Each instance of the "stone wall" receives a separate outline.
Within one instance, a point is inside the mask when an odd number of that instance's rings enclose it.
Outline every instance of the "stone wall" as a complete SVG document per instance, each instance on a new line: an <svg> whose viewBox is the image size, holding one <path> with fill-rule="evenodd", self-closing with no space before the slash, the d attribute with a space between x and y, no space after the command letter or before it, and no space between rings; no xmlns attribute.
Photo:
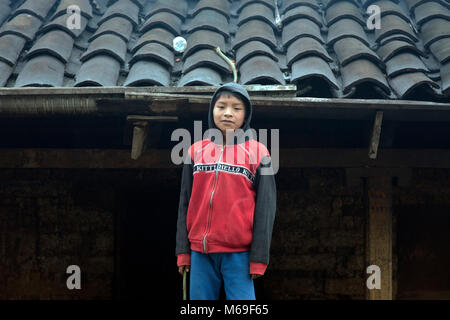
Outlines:
<svg viewBox="0 0 450 320"><path fill-rule="evenodd" d="M361 187L345 187L345 171L340 169L286 169L280 171L278 178L278 213L273 236L271 262L264 286L268 299L363 299L365 279L364 268L364 222L363 191Z"/></svg>
<svg viewBox="0 0 450 320"><path fill-rule="evenodd" d="M181 279L175 267L174 244L176 213L178 205L181 169L113 170L49 169L0 169L0 299L103 299L157 296L161 298L181 299ZM365 239L365 215L363 186L345 186L345 169L281 168L276 177L278 190L277 215L274 228L270 264L266 275L256 281L257 297L272 299L364 299L367 275L364 257ZM450 284L440 279L450 267L448 256L450 240L448 234L450 203L450 170L414 169L410 187L393 187L394 246L393 251L394 298L415 297L446 297L446 287L450 293ZM82 272L82 290L68 290L66 268L71 264L79 265ZM431 235L424 239L422 229ZM160 291L149 288L156 283ZM416 261L418 267L411 267L411 261ZM427 267L427 260L434 262ZM407 237L412 232L417 236Z"/></svg>
<svg viewBox="0 0 450 320"><path fill-rule="evenodd" d="M21 169L19 170L0 170L0 299L83 299L108 298L112 297L112 284L114 264L113 209L112 185L103 184L103 188L98 188L94 182L98 177L87 170L47 170ZM66 270L69 265L78 265L81 269L82 290L68 290L66 284L67 277Z"/></svg>

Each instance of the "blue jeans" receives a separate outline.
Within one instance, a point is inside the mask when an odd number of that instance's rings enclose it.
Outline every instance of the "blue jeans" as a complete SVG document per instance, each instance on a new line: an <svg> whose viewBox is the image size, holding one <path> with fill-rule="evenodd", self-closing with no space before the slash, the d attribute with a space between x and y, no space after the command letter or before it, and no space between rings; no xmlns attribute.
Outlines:
<svg viewBox="0 0 450 320"><path fill-rule="evenodd" d="M219 300L221 286L223 281L227 300L255 300L254 284L249 273L249 252L219 253L213 253L205 254L191 250L190 287L190 300Z"/></svg>

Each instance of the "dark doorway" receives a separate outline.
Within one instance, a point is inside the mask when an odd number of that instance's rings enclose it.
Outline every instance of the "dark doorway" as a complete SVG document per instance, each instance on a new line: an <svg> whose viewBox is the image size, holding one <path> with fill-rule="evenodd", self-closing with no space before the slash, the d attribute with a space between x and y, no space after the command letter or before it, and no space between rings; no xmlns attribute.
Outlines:
<svg viewBox="0 0 450 320"><path fill-rule="evenodd" d="M115 298L123 300L136 299L157 299L182 300L182 277L178 272L176 264L175 247L176 228L181 178L181 167L177 177L163 181L164 174L160 170L156 173L151 169L144 180L129 180L126 185L122 185L118 191L116 202L117 203L116 236L116 253ZM255 281L255 293L257 299L264 299L263 277ZM225 301L225 293L222 286L220 299ZM187 289L189 298L189 274L187 274Z"/></svg>
<svg viewBox="0 0 450 320"><path fill-rule="evenodd" d="M398 214L398 236L397 240L398 256L398 288L397 299L450 299L450 278L448 274L450 267L450 207L445 206L431 205L394 207Z"/></svg>
<svg viewBox="0 0 450 320"><path fill-rule="evenodd" d="M134 183L134 187L121 190L119 195L120 201L119 215L116 224L117 246L116 299L182 299L182 278L177 272L175 252L175 239L179 192L166 186L162 185L158 181L154 181L152 186L149 182L145 186Z"/></svg>

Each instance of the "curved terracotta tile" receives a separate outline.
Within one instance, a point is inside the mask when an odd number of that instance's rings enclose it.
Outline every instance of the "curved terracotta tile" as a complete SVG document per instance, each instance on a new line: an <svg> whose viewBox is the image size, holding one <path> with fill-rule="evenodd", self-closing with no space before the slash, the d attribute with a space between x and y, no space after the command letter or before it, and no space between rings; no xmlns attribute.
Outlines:
<svg viewBox="0 0 450 320"><path fill-rule="evenodd" d="M24 67L18 75L15 83L15 87L35 86L54 87L61 87L63 83L65 65L58 59L49 55L43 54L35 57L26 62Z"/></svg>
<svg viewBox="0 0 450 320"><path fill-rule="evenodd" d="M205 9L211 9L216 11L222 14L227 17L228 21L230 17L230 3L229 1L219 0L200 0L190 14L192 16L190 17L195 17L199 12Z"/></svg>
<svg viewBox="0 0 450 320"><path fill-rule="evenodd" d="M433 54L440 62L442 64L444 64L450 61L450 38L442 38L430 44L430 50Z"/></svg>
<svg viewBox="0 0 450 320"><path fill-rule="evenodd" d="M322 0L323 4L323 6L325 10L334 5L341 0ZM360 6L360 4L358 0L347 0L349 1L356 5L356 6Z"/></svg>
<svg viewBox="0 0 450 320"><path fill-rule="evenodd" d="M439 85L428 77L422 72L415 72L411 73L407 73L396 76L398 77L389 78L389 82L394 91L396 92L400 99L404 99L413 92L419 87L425 85L430 87L439 88Z"/></svg>
<svg viewBox="0 0 450 320"><path fill-rule="evenodd" d="M226 62L222 58L218 56L216 52L210 49L201 49L186 58L183 66L182 73L185 74L189 72L194 69L201 67L207 67L215 70L222 73L231 73L230 68Z"/></svg>
<svg viewBox="0 0 450 320"><path fill-rule="evenodd" d="M32 41L37 33L39 29L43 22L38 18L29 14L23 13L16 16L12 19L3 25L0 29L0 36L7 34L15 34L23 37L28 41Z"/></svg>
<svg viewBox="0 0 450 320"><path fill-rule="evenodd" d="M134 29L138 26L139 22L139 8L136 4L129 0L119 0L107 9L105 13L102 17L97 23L100 27L104 23L112 18L116 17L120 17L129 20L132 24Z"/></svg>
<svg viewBox="0 0 450 320"><path fill-rule="evenodd" d="M325 17L327 22L327 26L329 26L337 21L341 19L353 19L364 27L366 24L366 20L361 13L360 9L352 2L345 1L341 1L336 3L329 7L326 11Z"/></svg>
<svg viewBox="0 0 450 320"><path fill-rule="evenodd" d="M82 15L80 18L80 28L78 29L79 28L70 29L67 22L70 21L71 14L65 14L57 17L53 20L48 23L43 27L39 30L38 34L40 34L48 32L51 30L57 29L62 30L68 33L74 38L78 38L84 31L86 27L88 22L87 18Z"/></svg>
<svg viewBox="0 0 450 320"><path fill-rule="evenodd" d="M258 3L253 3L246 6L240 13L238 20L237 25L240 26L245 23L252 20L260 20L268 24L275 30L276 30L274 19L274 14L272 10L265 5Z"/></svg>
<svg viewBox="0 0 450 320"><path fill-rule="evenodd" d="M145 21L145 23L141 26L139 32L143 33L153 28L162 28L166 29L172 33L176 35L181 35L181 26L182 20L176 15L172 13L161 11L163 12L158 12L153 15Z"/></svg>
<svg viewBox="0 0 450 320"><path fill-rule="evenodd" d="M215 49L216 47L220 47L222 51L225 51L226 47L225 39L223 35L214 31L206 30L197 30L190 35L187 40L187 46L185 51L183 54L183 61L189 56L195 52L201 49Z"/></svg>
<svg viewBox="0 0 450 320"><path fill-rule="evenodd" d="M116 86L119 76L120 68L120 64L118 60L108 55L99 55L90 59L83 63L76 76L76 80L75 87L96 86Z"/></svg>
<svg viewBox="0 0 450 320"><path fill-rule="evenodd" d="M12 34L7 34L0 37L0 61L2 61L13 67L16 63L26 43L26 39L18 35Z"/></svg>
<svg viewBox="0 0 450 320"><path fill-rule="evenodd" d="M308 6L300 6L292 9L286 12L283 17L282 23L285 25L295 20L300 18L304 18L309 19L314 22L321 28L323 25L322 16L314 9Z"/></svg>
<svg viewBox="0 0 450 320"><path fill-rule="evenodd" d="M163 12L167 12L178 16L179 19L184 20L187 14L188 4L185 0L158 0L153 3L148 1L147 4L149 7L145 14L145 19L147 19L151 16Z"/></svg>
<svg viewBox="0 0 450 320"><path fill-rule="evenodd" d="M132 59L130 60L129 64L132 65L138 61L143 60L148 60L148 59L159 62L168 68L173 68L174 64L174 55L173 51L164 46L160 44L155 42L151 42L144 45L134 54Z"/></svg>
<svg viewBox="0 0 450 320"><path fill-rule="evenodd" d="M237 31L236 36L234 40L233 47L236 50L241 46L248 42L257 40L267 44L274 49L277 47L277 41L273 30L271 26L264 22L257 20L251 20L240 26L239 30Z"/></svg>
<svg viewBox="0 0 450 320"><path fill-rule="evenodd" d="M237 10L237 14L240 14L243 9L247 6L256 3L265 5L273 11L275 11L275 8L274 1L270 0L240 0Z"/></svg>
<svg viewBox="0 0 450 320"><path fill-rule="evenodd" d="M345 66L341 67L341 73L343 85L343 90L344 94L350 90L350 88L358 85L362 83L371 83L379 87L385 91L387 95L390 95L390 88L387 82L386 78L378 66L371 61L366 59L359 59L349 63Z"/></svg>
<svg viewBox="0 0 450 320"><path fill-rule="evenodd" d="M10 15L12 11L12 10L9 5L5 2L0 2L0 27L3 23L3 22L7 20L7 19Z"/></svg>
<svg viewBox="0 0 450 320"><path fill-rule="evenodd" d="M336 90L338 90L339 86L338 82L329 65L326 61L319 57L315 56L308 56L293 62L292 67L291 82L293 83L310 78L314 78L317 77L325 80L330 86Z"/></svg>
<svg viewBox="0 0 450 320"><path fill-rule="evenodd" d="M440 74L441 76L442 87L442 91L445 95L449 95L450 97L450 62L447 62L441 66Z"/></svg>
<svg viewBox="0 0 450 320"><path fill-rule="evenodd" d="M334 43L334 50L342 67L353 61L357 59L365 58L371 61L379 66L384 71L386 67L383 61L379 58L377 54L358 39L350 37L346 37L339 40Z"/></svg>
<svg viewBox="0 0 450 320"><path fill-rule="evenodd" d="M396 55L387 61L386 62L387 70L387 75L391 78L404 73L417 72L422 72L426 73L430 72L430 71L419 57L411 53L401 53Z"/></svg>
<svg viewBox="0 0 450 320"><path fill-rule="evenodd" d="M382 58L383 62L391 58L395 55L402 52L413 52L417 55L425 56L425 54L414 45L409 42L401 40L395 40L387 42L383 45L380 46L377 50L378 55Z"/></svg>
<svg viewBox="0 0 450 320"><path fill-rule="evenodd" d="M129 19L124 18L119 16L116 16L112 18L107 20L102 24L100 26L97 30L89 40L90 42L94 40L100 36L106 34L113 34L122 38L126 42L128 42L131 36L133 30L133 26Z"/></svg>
<svg viewBox="0 0 450 320"><path fill-rule="evenodd" d="M131 52L134 53L138 50L144 45L148 43L152 43L153 42L161 44L172 50L173 48L173 40L175 37L171 32L166 29L162 28L152 28L141 36L131 49Z"/></svg>
<svg viewBox="0 0 450 320"><path fill-rule="evenodd" d="M89 46L87 51L80 57L80 61L84 62L93 57L99 55L108 55L116 59L119 63L124 64L125 62L125 57L127 49L127 46L123 39L117 36L109 34L104 34L92 41Z"/></svg>
<svg viewBox="0 0 450 320"><path fill-rule="evenodd" d="M319 57L328 62L332 62L333 60L321 43L315 39L310 37L303 37L298 39L293 42L288 46L286 58L287 60L287 65L290 66L296 61L305 57L311 55Z"/></svg>
<svg viewBox="0 0 450 320"><path fill-rule="evenodd" d="M317 0L283 0L283 1L280 13L284 13L288 10L292 9L299 6L308 6L314 9L315 10L319 10L321 6Z"/></svg>
<svg viewBox="0 0 450 320"><path fill-rule="evenodd" d="M381 17L383 17L389 15L395 15L402 19L407 23L411 23L411 20L407 12L406 12L397 4L391 0L379 0L374 4L380 7L380 13Z"/></svg>
<svg viewBox="0 0 450 320"><path fill-rule="evenodd" d="M56 57L62 61L63 63L67 63L70 57L74 43L74 39L70 35L63 31L59 30L52 30L44 35L36 41L25 57L27 59L43 53L51 55Z"/></svg>
<svg viewBox="0 0 450 320"><path fill-rule="evenodd" d="M363 10L366 10L367 7L373 4L378 4L376 3L380 0L361 0L362 4ZM399 3L399 0L389 0L396 4ZM327 0L329 1L331 0Z"/></svg>
<svg viewBox="0 0 450 320"><path fill-rule="evenodd" d="M421 33L421 37L424 43L424 46L427 48L434 42L444 38L450 38L450 21L444 19L438 18L434 18L422 24Z"/></svg>
<svg viewBox="0 0 450 320"><path fill-rule="evenodd" d="M68 14L67 9L71 6L75 5L79 7L80 9L80 14L86 18L87 19L91 19L92 17L92 7L89 0L61 0L56 10L51 19L53 20L54 19L62 15L64 15Z"/></svg>
<svg viewBox="0 0 450 320"><path fill-rule="evenodd" d="M333 46L335 42L341 39L348 37L352 37L357 39L362 42L367 46L370 47L370 44L367 36L363 28L359 23L352 19L346 19L342 19L329 26L328 33L328 37L327 42L329 46Z"/></svg>
<svg viewBox="0 0 450 320"><path fill-rule="evenodd" d="M222 79L220 73L210 68L202 67L197 68L182 76L178 83L179 87L185 86L202 85L219 86L218 85L222 84Z"/></svg>
<svg viewBox="0 0 450 320"><path fill-rule="evenodd" d="M406 3L408 8L409 8L410 12L414 12L412 11L418 6L430 1L431 0L405 0ZM446 0L434 0L432 1L437 2L446 7L449 9L450 9L450 3Z"/></svg>
<svg viewBox="0 0 450 320"><path fill-rule="evenodd" d="M164 86L170 86L170 73L166 67L162 65L157 62L149 60L140 60L135 63L131 68L124 84L124 86L149 86L153 85Z"/></svg>
<svg viewBox="0 0 450 320"><path fill-rule="evenodd" d="M8 80L12 73L13 67L12 67L8 64L0 60L0 87L4 87L7 83Z"/></svg>
<svg viewBox="0 0 450 320"><path fill-rule="evenodd" d="M278 57L274 54L271 48L266 44L262 42L258 41L250 41L245 44L239 48L236 52L236 66L238 67L244 62L250 58L257 56L264 55L269 57L276 62L279 61Z"/></svg>
<svg viewBox="0 0 450 320"><path fill-rule="evenodd" d="M240 65L239 71L240 73L240 77L239 82L242 84L254 84L258 83L269 84L279 84L283 85L286 83L282 73L278 64L270 58L266 56L260 55L262 56L256 56L249 59Z"/></svg>
<svg viewBox="0 0 450 320"><path fill-rule="evenodd" d="M225 38L229 38L229 24L227 18L223 15L214 10L208 9L204 9L197 14L192 20L187 29L188 33L191 33L195 31L204 29L214 31L222 34Z"/></svg>
<svg viewBox="0 0 450 320"><path fill-rule="evenodd" d="M27 0L19 7L13 12L12 16L15 16L23 13L32 15L38 18L43 22L50 10L56 2L56 0Z"/></svg>
<svg viewBox="0 0 450 320"><path fill-rule="evenodd" d="M394 34L402 34L407 36L411 38L415 42L419 41L415 33L409 24L405 20L401 18L397 15L390 14L382 17L380 23L382 27L379 29L375 29L375 40L378 42L385 37Z"/></svg>
<svg viewBox="0 0 450 320"><path fill-rule="evenodd" d="M416 23L420 26L424 23L430 20L435 18L439 18L447 20L450 20L450 9L449 9L438 2L427 2L418 6L414 9L415 19Z"/></svg>

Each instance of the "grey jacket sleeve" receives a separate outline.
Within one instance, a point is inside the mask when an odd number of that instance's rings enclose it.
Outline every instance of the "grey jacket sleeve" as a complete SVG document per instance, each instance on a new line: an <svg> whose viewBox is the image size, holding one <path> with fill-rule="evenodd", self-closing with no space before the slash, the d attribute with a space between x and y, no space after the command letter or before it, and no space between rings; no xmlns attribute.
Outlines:
<svg viewBox="0 0 450 320"><path fill-rule="evenodd" d="M176 238L176 247L175 254L178 255L179 254L190 253L190 244L188 239L188 235L186 221L188 207L191 195L193 180L193 165L191 160L187 164L185 160L183 165L181 187L179 204L178 211L178 216Z"/></svg>
<svg viewBox="0 0 450 320"><path fill-rule="evenodd" d="M269 156L265 156L269 158L265 165L262 160L256 172L254 185L256 192L253 232L252 242L250 252L250 262L258 262L268 265L270 252L270 247L272 236L273 225L275 217L276 207L276 184L274 174L266 175L268 174L261 175L261 167L271 168L272 164Z"/></svg>

